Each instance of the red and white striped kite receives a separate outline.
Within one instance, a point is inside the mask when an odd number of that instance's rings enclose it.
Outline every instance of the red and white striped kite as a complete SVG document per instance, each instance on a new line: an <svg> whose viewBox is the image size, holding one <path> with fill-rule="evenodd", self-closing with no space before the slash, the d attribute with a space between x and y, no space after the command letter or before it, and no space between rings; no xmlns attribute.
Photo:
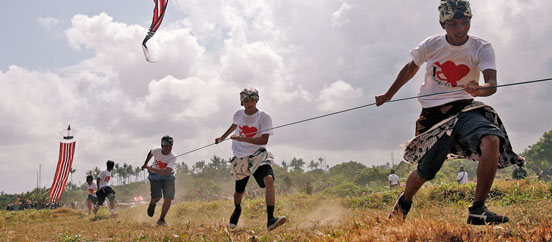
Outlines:
<svg viewBox="0 0 552 242"><path fill-rule="evenodd" d="M146 43L155 33L160 26L163 20L165 12L168 2L168 0L153 0L155 3L155 7L153 11L153 18L152 23L149 29L149 31L145 37L142 44L143 50L147 61L150 62L156 62L151 59L149 53Z"/></svg>
<svg viewBox="0 0 552 242"><path fill-rule="evenodd" d="M71 131L70 126L67 130L68 135L60 142L60 146L58 163L52 186L49 193L49 202L56 203L60 198L64 191L71 169L74 156L76 141L71 140L74 137L69 135Z"/></svg>

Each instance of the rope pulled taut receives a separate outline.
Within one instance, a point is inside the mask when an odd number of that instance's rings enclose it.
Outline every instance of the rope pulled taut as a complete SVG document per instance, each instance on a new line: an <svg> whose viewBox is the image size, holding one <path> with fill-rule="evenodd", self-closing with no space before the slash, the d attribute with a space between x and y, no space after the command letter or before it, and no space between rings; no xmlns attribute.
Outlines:
<svg viewBox="0 0 552 242"><path fill-rule="evenodd" d="M330 113L317 116L297 121L292 122L267 129L255 132L245 134L245 135L277 129L293 125L310 121L322 118L355 110L372 106L376 105L375 101L374 103L371 103L337 111ZM481 87L477 89L486 89L504 87L515 86L548 81L552 81L552 78L547 78L543 79L540 79L528 81L497 85L495 86ZM390 100L386 103L403 101L420 98L445 94L460 92L464 91L464 89L455 90L435 93L415 96ZM174 157L175 158L189 154L194 152L211 146L217 143L212 143L207 145L197 148ZM218 143L228 140L229 138L222 140Z"/></svg>

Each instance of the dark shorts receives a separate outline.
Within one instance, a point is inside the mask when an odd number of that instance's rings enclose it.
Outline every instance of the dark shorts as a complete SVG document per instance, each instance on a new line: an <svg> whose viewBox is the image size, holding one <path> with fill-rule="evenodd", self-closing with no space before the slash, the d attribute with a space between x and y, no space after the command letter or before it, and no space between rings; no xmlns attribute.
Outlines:
<svg viewBox="0 0 552 242"><path fill-rule="evenodd" d="M107 186L100 189L96 192L96 194L98 198L97 204L100 206L102 206L105 199L107 196L109 199L110 200L114 200L115 198L115 192L111 187Z"/></svg>
<svg viewBox="0 0 552 242"><path fill-rule="evenodd" d="M463 146L467 147L481 155L480 144L482 136L491 135L498 137L500 139L501 145L504 141L504 133L489 120L484 116L482 108L477 109L461 113L458 116L458 120L454 128L451 136L444 135L420 160L417 167L417 174L425 180L429 180L433 179L442 166L448 155L456 142Z"/></svg>
<svg viewBox="0 0 552 242"><path fill-rule="evenodd" d="M264 179L267 176L271 175L274 181L276 179L275 178L273 170L271 166L269 165L263 165L257 168L257 169L253 175L257 183L261 188L265 188ZM238 193L243 193L245 190L249 177L249 176L239 180L237 180L235 184L235 191Z"/></svg>
<svg viewBox="0 0 552 242"><path fill-rule="evenodd" d="M175 191L175 180L173 179L165 179L161 180L150 180L150 185L151 195L152 199L159 198L163 197L171 199L174 199Z"/></svg>
<svg viewBox="0 0 552 242"><path fill-rule="evenodd" d="M89 194L87 198L87 200L89 200L93 203L97 203L98 199L96 196L93 196Z"/></svg>

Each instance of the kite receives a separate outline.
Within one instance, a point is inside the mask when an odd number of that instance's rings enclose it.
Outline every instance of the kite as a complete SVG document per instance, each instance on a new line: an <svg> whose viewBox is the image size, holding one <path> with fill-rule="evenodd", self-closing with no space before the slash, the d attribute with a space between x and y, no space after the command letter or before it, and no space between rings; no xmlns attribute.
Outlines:
<svg viewBox="0 0 552 242"><path fill-rule="evenodd" d="M70 125L67 130L63 130L59 133L63 132L63 139L60 143L60 146L58 163L52 186L49 193L49 202L53 203L57 203L63 193L70 173L74 155L76 142L71 134L72 130L71 130Z"/></svg>
<svg viewBox="0 0 552 242"><path fill-rule="evenodd" d="M153 18L152 23L147 34L144 39L142 43L142 47L147 61L152 63L157 61L153 61L150 56L149 53L146 43L150 38L152 38L155 33L160 26L164 17L164 15L168 2L168 0L153 0L155 3L155 7L153 13Z"/></svg>

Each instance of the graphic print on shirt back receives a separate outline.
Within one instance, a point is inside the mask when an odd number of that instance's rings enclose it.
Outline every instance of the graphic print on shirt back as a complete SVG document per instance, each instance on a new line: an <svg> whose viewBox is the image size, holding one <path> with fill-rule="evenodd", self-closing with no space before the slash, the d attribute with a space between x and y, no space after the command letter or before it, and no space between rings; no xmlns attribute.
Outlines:
<svg viewBox="0 0 552 242"><path fill-rule="evenodd" d="M239 126L240 130L239 132L240 136L244 136L250 138L254 137L257 131L257 128L255 127L250 127L246 125L242 126Z"/></svg>
<svg viewBox="0 0 552 242"><path fill-rule="evenodd" d="M451 87L455 87L459 84L457 83L470 72L470 68L466 65L462 64L458 65L451 61L447 61L441 65L439 62L435 62L433 66L433 78L439 85Z"/></svg>

